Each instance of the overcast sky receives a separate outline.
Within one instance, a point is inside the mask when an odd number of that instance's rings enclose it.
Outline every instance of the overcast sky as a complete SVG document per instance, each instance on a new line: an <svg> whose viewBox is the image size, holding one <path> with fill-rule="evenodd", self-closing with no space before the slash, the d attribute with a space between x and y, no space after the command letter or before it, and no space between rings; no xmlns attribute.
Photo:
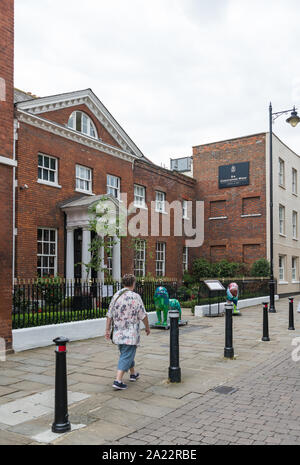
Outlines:
<svg viewBox="0 0 300 465"><path fill-rule="evenodd" d="M169 158L192 155L192 146L268 130L268 107L271 99L274 111L289 109L294 105L300 107L300 72L299 33L300 0L63 0L15 0L15 86L40 96L91 88L145 155L155 162L169 167ZM286 116L275 121L274 132L288 145L300 155L300 124L295 130L285 123Z"/></svg>

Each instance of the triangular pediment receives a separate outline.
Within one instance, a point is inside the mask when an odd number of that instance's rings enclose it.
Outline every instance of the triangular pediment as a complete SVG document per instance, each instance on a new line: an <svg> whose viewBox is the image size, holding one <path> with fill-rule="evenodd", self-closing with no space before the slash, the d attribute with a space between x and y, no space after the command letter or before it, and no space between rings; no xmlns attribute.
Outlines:
<svg viewBox="0 0 300 465"><path fill-rule="evenodd" d="M64 108L73 107L80 105L85 105L94 115L105 129L113 138L121 148L123 150L138 158L143 158L143 154L113 117L107 109L97 97L90 88L84 90L61 94L46 97L36 98L26 101L16 103L16 107L20 110L27 112L34 115L42 115L49 112L59 110Z"/></svg>

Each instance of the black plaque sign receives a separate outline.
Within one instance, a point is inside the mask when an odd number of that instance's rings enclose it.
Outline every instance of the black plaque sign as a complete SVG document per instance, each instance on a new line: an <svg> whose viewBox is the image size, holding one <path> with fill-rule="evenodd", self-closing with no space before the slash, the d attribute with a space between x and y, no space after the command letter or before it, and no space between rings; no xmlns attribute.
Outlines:
<svg viewBox="0 0 300 465"><path fill-rule="evenodd" d="M243 162L241 163L237 163L229 165L219 167L219 188L225 188L249 185L249 162Z"/></svg>

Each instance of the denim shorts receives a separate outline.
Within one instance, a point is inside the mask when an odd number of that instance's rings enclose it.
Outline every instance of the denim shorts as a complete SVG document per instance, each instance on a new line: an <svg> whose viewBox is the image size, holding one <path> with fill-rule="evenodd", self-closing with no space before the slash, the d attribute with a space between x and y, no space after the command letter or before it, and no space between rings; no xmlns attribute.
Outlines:
<svg viewBox="0 0 300 465"><path fill-rule="evenodd" d="M137 346L135 345L131 345L122 344L118 345L120 353L120 356L118 364L118 370L127 371L135 366L134 360Z"/></svg>

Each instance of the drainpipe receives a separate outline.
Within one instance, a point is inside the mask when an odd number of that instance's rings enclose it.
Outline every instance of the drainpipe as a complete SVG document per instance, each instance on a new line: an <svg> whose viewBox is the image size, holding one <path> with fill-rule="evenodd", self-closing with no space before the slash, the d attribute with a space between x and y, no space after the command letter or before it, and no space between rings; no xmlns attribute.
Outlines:
<svg viewBox="0 0 300 465"><path fill-rule="evenodd" d="M17 167L13 166L13 222L12 227L13 231L12 258L12 285L14 285L15 271L15 239L16 235L15 232L16 208L16 189L17 185L16 174L16 168ZM17 119L15 117L14 122L13 143L13 159L15 162L16 158L16 142L18 139L18 132L19 124Z"/></svg>

